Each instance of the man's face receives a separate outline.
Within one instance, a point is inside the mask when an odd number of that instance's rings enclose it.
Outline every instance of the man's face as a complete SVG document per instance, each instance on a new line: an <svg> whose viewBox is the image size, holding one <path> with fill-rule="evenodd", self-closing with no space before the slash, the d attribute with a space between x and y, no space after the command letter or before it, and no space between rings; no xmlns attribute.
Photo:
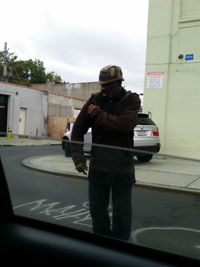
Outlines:
<svg viewBox="0 0 200 267"><path fill-rule="evenodd" d="M119 94L121 90L121 86L118 81L115 81L110 83L104 84L101 85L101 90L103 97L112 98L119 95Z"/></svg>

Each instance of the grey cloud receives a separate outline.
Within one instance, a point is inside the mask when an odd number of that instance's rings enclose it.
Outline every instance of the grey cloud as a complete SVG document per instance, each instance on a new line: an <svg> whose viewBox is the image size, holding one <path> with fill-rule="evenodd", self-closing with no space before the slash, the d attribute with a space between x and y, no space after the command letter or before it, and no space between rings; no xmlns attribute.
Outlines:
<svg viewBox="0 0 200 267"><path fill-rule="evenodd" d="M76 82L94 81L97 80L99 68L100 68L108 64L113 64L120 65L127 77L127 84L133 87L137 88L141 87L141 80L143 80L144 67L145 57L144 53L145 47L145 40L138 39L137 37L133 38L125 34L119 32L107 30L101 30L87 29L79 27L71 27L73 26L62 28L57 26L49 21L46 22L50 25L44 27L48 29L36 37L34 36L27 36L32 43L33 51L37 51L34 58L40 59L45 62L48 62L48 71L54 71L60 75L65 81ZM92 73L89 69L93 69ZM17 43L18 48L22 50L18 45Z"/></svg>

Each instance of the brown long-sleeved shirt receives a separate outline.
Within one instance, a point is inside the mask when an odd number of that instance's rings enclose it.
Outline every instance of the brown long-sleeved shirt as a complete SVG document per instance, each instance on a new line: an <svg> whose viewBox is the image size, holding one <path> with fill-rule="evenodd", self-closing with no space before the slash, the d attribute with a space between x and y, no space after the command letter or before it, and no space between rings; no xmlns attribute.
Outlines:
<svg viewBox="0 0 200 267"><path fill-rule="evenodd" d="M91 155L90 166L93 170L124 173L134 172L133 156L129 149L133 149L133 130L136 125L136 119L141 102L139 98L138 94L123 90L117 99L105 99L100 92L92 95L83 107L76 120L72 132L71 141L76 141L83 142L84 140L84 135L91 126L92 130L92 140L93 146ZM83 144L74 144L72 142L71 147L73 160L76 165L81 162L86 162L83 150ZM94 104L98 106L91 114L87 114L87 111L90 104ZM100 144L102 146L94 145L96 144Z"/></svg>

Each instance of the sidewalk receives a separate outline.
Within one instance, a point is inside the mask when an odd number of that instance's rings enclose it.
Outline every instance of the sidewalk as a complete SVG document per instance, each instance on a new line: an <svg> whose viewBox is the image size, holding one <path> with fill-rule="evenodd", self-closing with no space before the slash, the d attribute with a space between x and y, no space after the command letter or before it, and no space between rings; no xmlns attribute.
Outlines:
<svg viewBox="0 0 200 267"><path fill-rule="evenodd" d="M196 162L177 159L164 158L154 158L151 162L147 163L141 163L136 161L135 165L137 185L140 186L156 187L181 191L186 191L191 192L200 193L200 163ZM43 171L65 175L71 175L78 178L82 178L87 179L87 175L85 175L76 171L73 163L71 158L65 157L63 152L63 155L59 155L27 158L22 162L25 166Z"/></svg>
<svg viewBox="0 0 200 267"><path fill-rule="evenodd" d="M61 140L51 139L43 138L45 139L40 138L36 139L37 138L28 138L16 137L10 138L4 137L0 137L0 146L31 146L38 145L36 146L43 145L52 145L61 144Z"/></svg>
<svg viewBox="0 0 200 267"><path fill-rule="evenodd" d="M136 178L136 185L141 186L156 187L181 191L200 193L200 162L196 161L182 159L178 158L168 157L156 155L151 161L147 163L142 163L135 160ZM67 176L67 175L74 176L74 177L87 179L87 175L85 175L76 171L73 163L71 158L66 157L62 154L47 156L39 156L25 159L22 163L26 166L35 169L42 171L59 174ZM45 139L32 139L17 137L12 138L0 137L0 146L14 146L45 145L61 145L61 140Z"/></svg>

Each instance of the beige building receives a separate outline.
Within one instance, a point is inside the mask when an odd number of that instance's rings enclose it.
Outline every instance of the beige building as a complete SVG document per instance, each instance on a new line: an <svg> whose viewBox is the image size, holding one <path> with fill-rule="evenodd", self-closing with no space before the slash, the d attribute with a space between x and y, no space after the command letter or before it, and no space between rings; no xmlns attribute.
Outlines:
<svg viewBox="0 0 200 267"><path fill-rule="evenodd" d="M85 102L86 101L77 98L59 95L57 94L48 92L48 119L47 123L48 127L48 136L52 138L58 138L58 139L62 138L66 130L67 122L75 119Z"/></svg>
<svg viewBox="0 0 200 267"><path fill-rule="evenodd" d="M91 94L99 91L100 87L98 82L76 83L70 83L56 84L53 82L48 82L45 84L32 84L31 87L36 89L43 90L48 92L48 115L47 119L48 131L48 136L52 138L58 138L58 139L62 138L66 130L67 122L72 121L76 118L82 107L86 101L91 95Z"/></svg>
<svg viewBox="0 0 200 267"><path fill-rule="evenodd" d="M49 90L35 88L4 82L0 82L0 136L5 136L9 129L13 134L18 135L46 137L56 138L61 139L66 130L67 122L73 120L77 117L78 114L86 100L47 91Z"/></svg>
<svg viewBox="0 0 200 267"><path fill-rule="evenodd" d="M160 131L162 148L160 152L181 156L200 159L200 0L149 0L149 8L148 29L146 59L145 81L144 88L144 112L151 112L153 120L158 124Z"/></svg>

